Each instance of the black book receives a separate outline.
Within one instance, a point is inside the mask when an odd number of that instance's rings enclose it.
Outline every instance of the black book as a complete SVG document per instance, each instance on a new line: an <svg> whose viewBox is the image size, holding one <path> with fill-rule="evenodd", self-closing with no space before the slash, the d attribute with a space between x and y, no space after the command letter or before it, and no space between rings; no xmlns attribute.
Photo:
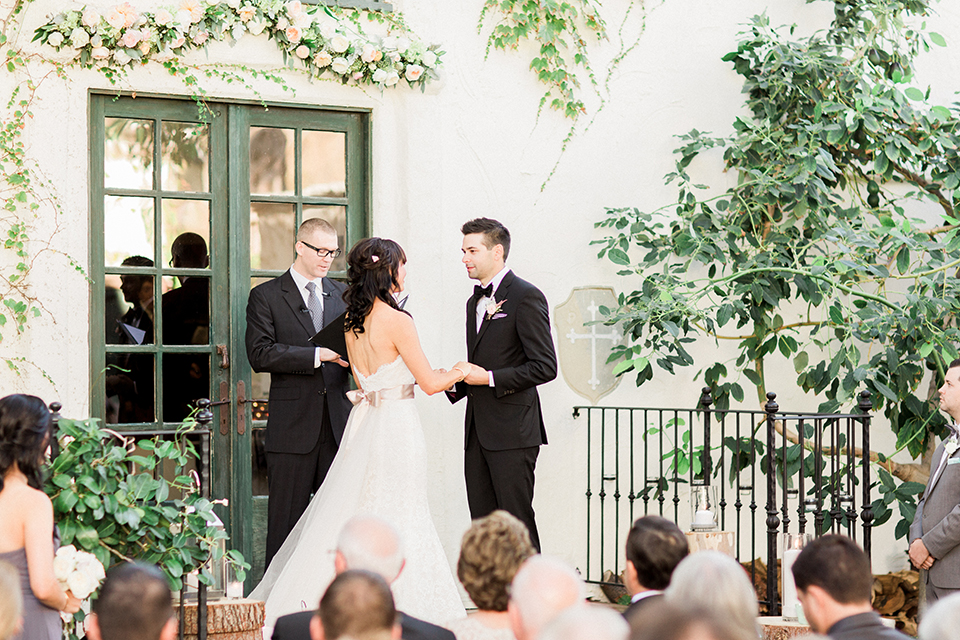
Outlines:
<svg viewBox="0 0 960 640"><path fill-rule="evenodd" d="M345 311L336 318L328 323L309 340L317 346L327 348L335 352L347 361L347 354L345 338Z"/></svg>

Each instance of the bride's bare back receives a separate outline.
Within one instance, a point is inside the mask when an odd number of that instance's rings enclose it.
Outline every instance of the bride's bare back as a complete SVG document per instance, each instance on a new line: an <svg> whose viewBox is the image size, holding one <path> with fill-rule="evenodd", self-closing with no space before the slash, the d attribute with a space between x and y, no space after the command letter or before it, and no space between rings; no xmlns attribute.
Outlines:
<svg viewBox="0 0 960 640"><path fill-rule="evenodd" d="M400 355L421 388L430 395L448 388L461 379L469 369L469 364L460 362L449 372L432 369L421 347L413 319L405 313L393 308L378 298L364 321L364 332L358 335L349 330L345 336L349 361L354 369L366 377L373 375L381 366L392 362Z"/></svg>

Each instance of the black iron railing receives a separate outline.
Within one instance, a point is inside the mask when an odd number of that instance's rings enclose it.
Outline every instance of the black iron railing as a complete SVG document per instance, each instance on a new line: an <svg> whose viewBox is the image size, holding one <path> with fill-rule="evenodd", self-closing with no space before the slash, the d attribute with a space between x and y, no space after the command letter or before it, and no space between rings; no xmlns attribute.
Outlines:
<svg viewBox="0 0 960 640"><path fill-rule="evenodd" d="M585 580L600 584L605 569L620 575L625 537L635 517L654 513L671 519L687 530L691 521L689 498L684 496L694 486L707 485L717 491L717 521L721 530L735 532L735 555L739 562L749 561L752 580L757 584L757 558L767 563L766 597L759 600L770 615L779 615L778 577L779 537L781 533L843 533L857 540L870 556L872 517L869 468L870 393L864 390L857 401L860 413L842 414L789 413L780 411L775 393L768 393L764 411L720 410L713 408L710 388L704 388L696 409L574 406L574 418L586 417L586 539ZM766 532L765 559L757 553Z"/></svg>

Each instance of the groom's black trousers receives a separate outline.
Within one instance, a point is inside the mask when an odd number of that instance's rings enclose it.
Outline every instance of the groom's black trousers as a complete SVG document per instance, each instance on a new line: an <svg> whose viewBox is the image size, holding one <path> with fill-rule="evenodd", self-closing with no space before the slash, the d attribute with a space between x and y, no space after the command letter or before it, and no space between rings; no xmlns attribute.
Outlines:
<svg viewBox="0 0 960 640"><path fill-rule="evenodd" d="M309 453L297 454L267 452L267 459L269 490L268 509L268 529L266 542L265 567L267 567L309 504L312 494L316 492L322 483L337 453L338 446L333 430L328 408L325 402L319 437L314 447Z"/></svg>
<svg viewBox="0 0 960 640"><path fill-rule="evenodd" d="M472 519L481 518L498 509L504 510L518 518L527 526L533 546L540 552L540 543L532 504L534 492L534 474L539 450L539 446L495 451L486 449L479 443L475 426L471 423L465 451L465 462L464 467L468 501Z"/></svg>

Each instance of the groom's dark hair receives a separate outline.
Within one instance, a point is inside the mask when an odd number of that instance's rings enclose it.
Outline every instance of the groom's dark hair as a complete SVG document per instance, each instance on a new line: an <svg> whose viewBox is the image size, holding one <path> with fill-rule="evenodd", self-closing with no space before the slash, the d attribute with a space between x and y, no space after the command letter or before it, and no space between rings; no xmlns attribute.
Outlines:
<svg viewBox="0 0 960 640"><path fill-rule="evenodd" d="M483 243L487 249L491 249L499 243L503 248L503 257L505 261L508 256L510 248L510 234L506 227L497 220L486 218L478 218L469 221L464 224L461 229L462 234L466 235L478 233L483 234L484 238Z"/></svg>

